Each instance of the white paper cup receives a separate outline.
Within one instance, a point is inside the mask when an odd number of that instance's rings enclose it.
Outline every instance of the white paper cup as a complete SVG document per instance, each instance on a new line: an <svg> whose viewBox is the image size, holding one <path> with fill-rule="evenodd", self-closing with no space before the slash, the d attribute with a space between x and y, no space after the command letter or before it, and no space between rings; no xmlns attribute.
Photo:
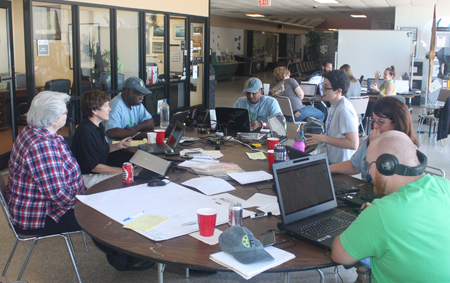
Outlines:
<svg viewBox="0 0 450 283"><path fill-rule="evenodd" d="M157 133L153 132L148 132L147 135L147 139L149 144L153 144L156 143L156 139Z"/></svg>
<svg viewBox="0 0 450 283"><path fill-rule="evenodd" d="M270 85L271 84L263 84L264 88L264 95L269 95Z"/></svg>

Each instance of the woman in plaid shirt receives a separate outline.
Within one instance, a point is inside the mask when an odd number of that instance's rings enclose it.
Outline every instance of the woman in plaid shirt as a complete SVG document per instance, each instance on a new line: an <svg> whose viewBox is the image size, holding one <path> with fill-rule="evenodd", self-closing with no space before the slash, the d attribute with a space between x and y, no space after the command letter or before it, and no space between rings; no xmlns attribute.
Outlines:
<svg viewBox="0 0 450 283"><path fill-rule="evenodd" d="M7 187L7 202L10 209L14 225L17 231L24 234L53 234L81 230L76 221L72 209L76 201L76 195L82 193L86 190L78 163L63 138L57 134L58 130L65 125L68 111L65 104L71 99L69 95L56 92L44 91L35 96L31 104L27 117L28 124L19 135L13 145L9 162L9 179Z"/></svg>

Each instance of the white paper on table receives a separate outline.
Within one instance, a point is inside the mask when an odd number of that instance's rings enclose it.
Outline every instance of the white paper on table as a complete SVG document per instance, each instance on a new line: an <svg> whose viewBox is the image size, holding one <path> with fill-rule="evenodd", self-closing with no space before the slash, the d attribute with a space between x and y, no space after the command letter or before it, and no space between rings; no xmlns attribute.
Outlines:
<svg viewBox="0 0 450 283"><path fill-rule="evenodd" d="M273 215L278 216L280 215L280 211L278 202L274 202L276 203L267 203L259 207L256 208L261 211L266 213L271 212L272 214Z"/></svg>
<svg viewBox="0 0 450 283"><path fill-rule="evenodd" d="M266 247L265 249L275 260L258 262L250 264L243 264L237 261L232 255L228 253L222 252L215 253L210 255L211 260L234 271L246 279L249 279L269 269L277 266L294 258L295 258L295 255L275 247Z"/></svg>
<svg viewBox="0 0 450 283"><path fill-rule="evenodd" d="M221 205L228 208L232 203L237 203L241 204L245 202L244 200L240 198L227 193L216 195L207 197L211 200L215 202L216 204ZM250 216L254 214L254 212L244 209L243 210L243 218L249 217Z"/></svg>
<svg viewBox="0 0 450 283"><path fill-rule="evenodd" d="M188 160L183 162L178 165L180 167L186 167L190 168L195 165L201 163L216 163L220 162L218 160L204 159L198 159L192 158L194 159Z"/></svg>
<svg viewBox="0 0 450 283"><path fill-rule="evenodd" d="M203 177L193 178L189 180L182 183L182 185L183 185L195 188L200 191L206 195L212 195L225 192L227 191L236 190L233 186L223 179L210 176L207 176Z"/></svg>
<svg viewBox="0 0 450 283"><path fill-rule="evenodd" d="M261 170L257 171L247 172L231 173L227 173L230 177L238 182L242 185L252 183L263 181L272 180L274 176L264 171Z"/></svg>
<svg viewBox="0 0 450 283"><path fill-rule="evenodd" d="M243 203L242 205L244 208L255 207L255 206L259 207L264 205L267 203L272 203L277 202L277 197L275 196L258 193L255 193L255 194Z"/></svg>
<svg viewBox="0 0 450 283"><path fill-rule="evenodd" d="M215 228L214 233L212 236L208 237L201 236L199 232L195 232L189 235L207 244L212 245L218 244L219 240L218 240L220 235L224 232L220 231L222 230L216 229Z"/></svg>

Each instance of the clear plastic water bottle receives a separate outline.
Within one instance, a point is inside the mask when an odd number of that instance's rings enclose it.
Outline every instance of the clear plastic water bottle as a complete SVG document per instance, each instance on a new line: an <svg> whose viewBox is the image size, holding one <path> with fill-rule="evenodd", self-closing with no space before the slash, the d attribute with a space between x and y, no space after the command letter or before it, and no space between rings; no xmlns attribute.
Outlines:
<svg viewBox="0 0 450 283"><path fill-rule="evenodd" d="M169 123L170 112L170 108L168 104L166 99L164 99L160 106L160 126L162 129L166 129L168 127Z"/></svg>

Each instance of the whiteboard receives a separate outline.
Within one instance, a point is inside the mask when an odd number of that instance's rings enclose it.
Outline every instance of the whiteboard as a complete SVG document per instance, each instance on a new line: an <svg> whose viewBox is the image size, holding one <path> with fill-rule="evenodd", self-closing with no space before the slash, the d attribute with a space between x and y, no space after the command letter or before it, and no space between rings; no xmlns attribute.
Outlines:
<svg viewBox="0 0 450 283"><path fill-rule="evenodd" d="M405 74L405 72L409 74L411 56L413 47L412 42L412 37L407 35L411 31L375 30L339 30L337 61L336 69L338 69L344 64L349 64L353 71L354 77L358 79L363 74L365 79L370 78L374 78L375 71L380 71L382 75L386 67L395 66L396 79Z"/></svg>

